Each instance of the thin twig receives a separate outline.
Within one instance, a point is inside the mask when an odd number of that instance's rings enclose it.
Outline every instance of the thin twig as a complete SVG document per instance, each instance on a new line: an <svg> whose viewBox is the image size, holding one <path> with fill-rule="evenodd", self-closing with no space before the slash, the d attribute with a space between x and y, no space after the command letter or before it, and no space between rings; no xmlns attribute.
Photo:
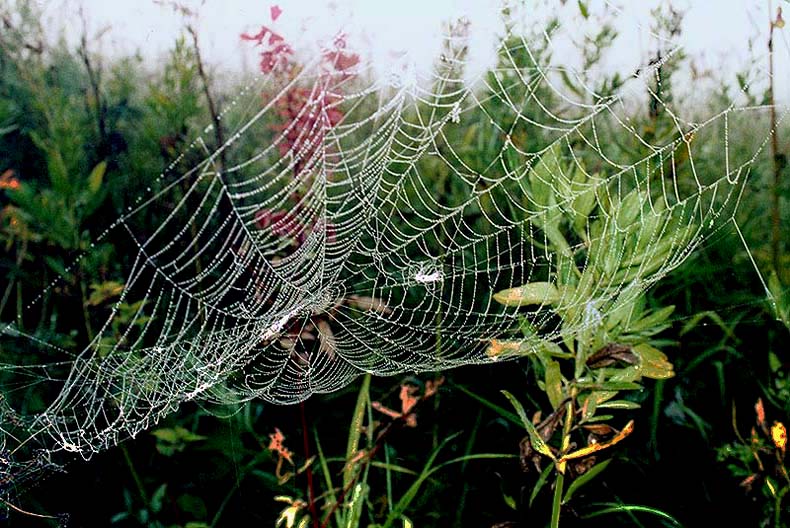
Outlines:
<svg viewBox="0 0 790 528"><path fill-rule="evenodd" d="M100 62L96 69L92 63L88 48L87 31L87 21L85 17L84 12L80 9L80 15L82 19L83 28L80 40L80 45L77 51L86 69L91 90L94 100L94 108L101 146L106 148L107 140L106 111L106 105L101 95L101 75L102 71Z"/></svg>
<svg viewBox="0 0 790 528"><path fill-rule="evenodd" d="M773 166L773 174L774 178L772 190L772 205L771 209L772 223L771 250L773 269L779 274L780 268L781 215L780 206L780 186L782 166L779 153L776 108L774 89L774 52L773 40L776 24L773 17L772 2L769 0L769 20L770 26L768 42L769 74L769 86L768 91L771 133L771 151Z"/></svg>
<svg viewBox="0 0 790 528"><path fill-rule="evenodd" d="M221 123L219 110L210 88L210 83L203 62L197 33L195 29L191 24L187 24L186 28L192 38L198 74L202 82L204 95L205 95L212 121L215 140L218 151L218 168L219 172L224 173L226 165L225 151L223 147L225 142L223 129Z"/></svg>

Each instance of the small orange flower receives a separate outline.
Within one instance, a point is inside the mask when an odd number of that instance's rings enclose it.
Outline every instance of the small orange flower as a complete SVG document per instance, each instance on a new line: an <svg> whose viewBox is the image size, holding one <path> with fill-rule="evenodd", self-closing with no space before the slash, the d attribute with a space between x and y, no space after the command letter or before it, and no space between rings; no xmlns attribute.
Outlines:
<svg viewBox="0 0 790 528"><path fill-rule="evenodd" d="M426 381L424 394L423 398L427 399L433 396L437 393L439 388L445 381L444 377L440 377L435 380L430 380Z"/></svg>
<svg viewBox="0 0 790 528"><path fill-rule="evenodd" d="M756 405L755 403L755 408L757 419L758 425L763 426L765 422L765 411L763 403L761 399L762 398L758 398Z"/></svg>
<svg viewBox="0 0 790 528"><path fill-rule="evenodd" d="M739 485L744 488L748 491L751 491L753 483L755 482L758 476L757 474L752 474L743 480Z"/></svg>
<svg viewBox="0 0 790 528"><path fill-rule="evenodd" d="M279 429L275 428L275 433L269 435L270 439L270 443L268 449L273 452L277 453L280 458L286 460L293 465L292 452L286 448L283 443L285 438L283 434Z"/></svg>
<svg viewBox="0 0 790 528"><path fill-rule="evenodd" d="M400 412L387 408L379 402L372 402L372 407L376 410L394 419L403 418L407 427L417 427L417 420L415 412L415 408L420 401L430 398L437 394L439 387L444 383L444 378L440 377L434 380L428 380L425 384L425 388L423 393L420 397L417 387L409 383L402 383L400 390L399 397L401 401L401 410Z"/></svg>
<svg viewBox="0 0 790 528"><path fill-rule="evenodd" d="M0 189L4 189L15 190L19 189L20 183L18 179L14 177L14 171L10 169L4 172L0 177Z"/></svg>
<svg viewBox="0 0 790 528"><path fill-rule="evenodd" d="M785 426L780 422L775 422L771 429L771 436L776 447L783 451L784 451L787 443L787 432Z"/></svg>

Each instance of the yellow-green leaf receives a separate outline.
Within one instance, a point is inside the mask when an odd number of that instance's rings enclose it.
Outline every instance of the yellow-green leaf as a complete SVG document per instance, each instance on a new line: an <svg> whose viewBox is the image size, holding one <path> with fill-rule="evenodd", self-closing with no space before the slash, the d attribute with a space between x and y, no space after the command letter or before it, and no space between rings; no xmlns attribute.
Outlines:
<svg viewBox="0 0 790 528"><path fill-rule="evenodd" d="M556 458L546 443L540 435L534 425L528 418L521 403L510 393L504 390L502 392L510 401L520 418L526 430L533 448L540 453L556 461Z"/></svg>
<svg viewBox="0 0 790 528"><path fill-rule="evenodd" d="M91 193L94 194L100 189L106 170L107 166L107 161L102 161L94 167L89 176L88 181L88 188Z"/></svg>
<svg viewBox="0 0 790 528"><path fill-rule="evenodd" d="M124 285L115 281L108 281L98 284L91 284L90 287L92 291L86 303L91 306L97 306L109 299L117 296L121 294L124 288Z"/></svg>
<svg viewBox="0 0 790 528"><path fill-rule="evenodd" d="M545 304L552 304L558 301L561 297L560 292L554 284L549 282L532 282L519 287L503 290L494 295L494 299L501 304L508 306L523 306Z"/></svg>
<svg viewBox="0 0 790 528"><path fill-rule="evenodd" d="M556 409L563 403L562 376L559 363L556 361L549 361L546 367L545 378L546 392L553 409Z"/></svg>
<svg viewBox="0 0 790 528"><path fill-rule="evenodd" d="M673 365L669 362L667 357L664 353L648 344L644 343L631 348L640 359L639 369L642 376L654 379L666 379L674 376Z"/></svg>

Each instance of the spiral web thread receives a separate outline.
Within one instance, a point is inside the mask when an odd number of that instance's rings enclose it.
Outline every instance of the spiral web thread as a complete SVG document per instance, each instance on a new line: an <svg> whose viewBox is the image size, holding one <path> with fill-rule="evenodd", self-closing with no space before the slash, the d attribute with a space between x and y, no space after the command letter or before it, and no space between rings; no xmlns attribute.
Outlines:
<svg viewBox="0 0 790 528"><path fill-rule="evenodd" d="M731 106L703 119L685 120L660 101L678 131L670 142L655 145L631 126L628 111L653 88L655 68L644 70L611 95L601 96L585 85L585 71L564 71L586 90L583 97L570 94L558 84L560 69L541 62L537 47L551 48L550 34L533 42L511 31L501 41L498 66L473 82L464 82L465 38L462 31L451 31L428 79L407 65L391 76L370 74L371 63L359 62L350 74L317 61L285 80L274 73L261 74L229 105L220 122L230 134L224 145L211 150L211 126L94 241L124 240L133 253L120 296L101 309L105 321L85 348L68 351L4 322L1 339L23 340L45 362L1 367L11 380L3 392L35 390L50 399L42 411L22 416L4 404L3 442L8 454L33 445L44 462L56 451L74 452L86 458L150 427L181 404L192 400L234 403L257 398L284 404L345 387L363 372L381 375L444 369L508 359L507 351L492 353L491 340L517 335L520 319L525 317L546 341L586 330L678 266L705 237L731 220L752 166L765 143L748 158L734 160L728 148L729 120L766 109ZM603 238L629 233L629 244L607 245L605 260L621 264L635 247L642 257L633 274L595 272L583 293L565 293L555 305L579 309L576 322L560 328L548 304L526 311L494 302L492 293L534 281L552 281L561 257L553 248L548 227L558 215L588 214L590 195ZM567 248L582 271L593 265L581 239ZM306 102L283 122L281 109L296 86ZM597 206L619 203L639 191L632 215ZM647 154L633 160L613 138L630 140ZM530 152L522 143L533 134L545 138L540 149ZM537 198L539 188L551 188L551 199ZM547 92L555 98L555 109L544 103ZM713 152L724 164L705 162ZM33 311L44 292L25 308Z"/></svg>

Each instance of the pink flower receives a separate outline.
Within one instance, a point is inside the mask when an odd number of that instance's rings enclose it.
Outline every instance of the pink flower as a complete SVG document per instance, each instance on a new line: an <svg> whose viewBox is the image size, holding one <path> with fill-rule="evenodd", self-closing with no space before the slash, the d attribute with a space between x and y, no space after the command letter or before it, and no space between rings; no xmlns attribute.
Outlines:
<svg viewBox="0 0 790 528"><path fill-rule="evenodd" d="M269 50L262 52L261 55L260 68L263 73L270 73L275 70L287 66L289 61L289 57L292 53L291 47L286 44L281 44Z"/></svg>
<svg viewBox="0 0 790 528"><path fill-rule="evenodd" d="M246 34L241 35L241 40L251 41L255 42L257 46L265 46L266 48L261 53L260 69L264 73L270 73L276 69L287 66L293 51L289 44L286 43L283 37L266 26L262 26L260 31L254 35Z"/></svg>
<svg viewBox="0 0 790 528"><path fill-rule="evenodd" d="M324 53L324 57L331 65L335 69L340 72L345 72L355 66L360 62L360 58L358 54L350 54L340 51L328 51Z"/></svg>
<svg viewBox="0 0 790 528"><path fill-rule="evenodd" d="M297 205L291 211L264 209L259 210L255 215L256 226L260 229L269 229L273 235L281 238L290 239L300 245L304 243L307 238L312 232L319 233L323 230L327 243L336 242L337 232L334 224L321 218L307 218L300 221L297 217L304 216Z"/></svg>
<svg viewBox="0 0 790 528"><path fill-rule="evenodd" d="M256 41L257 45L261 45L267 33L273 33L266 26L262 26L260 31L256 34L252 35L251 34L243 33L239 36L242 40L251 41Z"/></svg>
<svg viewBox="0 0 790 528"><path fill-rule="evenodd" d="M270 9L270 13L272 21L276 21L278 17L282 14L282 9L277 5L273 5Z"/></svg>
<svg viewBox="0 0 790 528"><path fill-rule="evenodd" d="M256 213L255 217L257 226L262 229L271 227L274 234L286 237L295 235L302 227L293 215L286 211L281 210L273 211L269 209L262 209Z"/></svg>

